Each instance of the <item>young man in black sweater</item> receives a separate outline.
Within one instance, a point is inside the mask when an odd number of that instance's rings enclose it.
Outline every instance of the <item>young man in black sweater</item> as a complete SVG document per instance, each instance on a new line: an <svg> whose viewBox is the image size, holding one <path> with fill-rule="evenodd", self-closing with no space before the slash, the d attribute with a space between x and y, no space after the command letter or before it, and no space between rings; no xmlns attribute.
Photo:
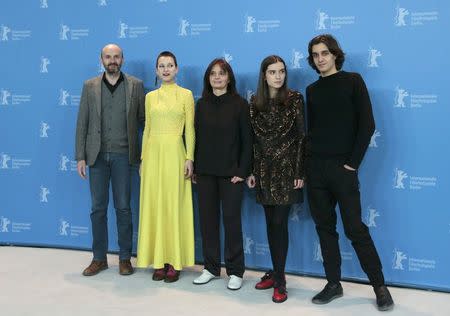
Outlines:
<svg viewBox="0 0 450 316"><path fill-rule="evenodd" d="M306 168L307 193L311 212L319 236L325 272L328 283L322 291L312 298L312 303L325 304L343 295L343 290L340 283L341 273L341 259L336 228L336 205L338 203L346 236L351 240L361 265L375 291L378 309L383 311L392 309L394 304L391 296L385 284L380 260L367 226L361 221L361 205L357 170L363 158L375 128L370 99L364 82L360 74L341 71L344 60L344 54L336 40L329 34L317 36L311 40L308 47L309 55L308 59L310 66L320 74L320 79L308 86L306 90L308 121L308 160Z"/></svg>

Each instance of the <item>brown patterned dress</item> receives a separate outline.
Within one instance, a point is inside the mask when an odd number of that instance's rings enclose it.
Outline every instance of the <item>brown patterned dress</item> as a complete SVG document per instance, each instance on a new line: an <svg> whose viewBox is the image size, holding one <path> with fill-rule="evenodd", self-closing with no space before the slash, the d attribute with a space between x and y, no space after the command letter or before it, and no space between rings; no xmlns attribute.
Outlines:
<svg viewBox="0 0 450 316"><path fill-rule="evenodd" d="M267 111L258 111L253 98L250 103L250 115L254 136L253 151L254 155L253 174L256 179L256 199L258 203L265 205L287 205L302 202L302 190L293 190L294 179L304 179L304 162L303 143L305 134L304 121L304 98L299 92L290 90L286 104L276 104L271 100Z"/></svg>

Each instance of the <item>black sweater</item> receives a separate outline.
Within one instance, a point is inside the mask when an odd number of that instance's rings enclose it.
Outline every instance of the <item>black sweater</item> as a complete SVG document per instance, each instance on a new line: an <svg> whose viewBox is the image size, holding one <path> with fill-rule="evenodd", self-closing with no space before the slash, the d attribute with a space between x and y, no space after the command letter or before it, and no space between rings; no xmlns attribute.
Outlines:
<svg viewBox="0 0 450 316"><path fill-rule="evenodd" d="M245 179L251 172L252 148L252 136L249 115L249 108L247 102L243 98L238 95L233 96L227 93L218 97L214 95L206 99L202 98L198 100L195 115L195 124L196 140L194 164L194 173L202 175L211 175L227 177L238 176Z"/></svg>
<svg viewBox="0 0 450 316"><path fill-rule="evenodd" d="M313 156L330 157L345 157L347 165L357 169L363 158L368 146L375 127L371 103L366 86L361 76L357 73L340 71L332 75L321 78L307 87L306 91L308 122L309 153Z"/></svg>

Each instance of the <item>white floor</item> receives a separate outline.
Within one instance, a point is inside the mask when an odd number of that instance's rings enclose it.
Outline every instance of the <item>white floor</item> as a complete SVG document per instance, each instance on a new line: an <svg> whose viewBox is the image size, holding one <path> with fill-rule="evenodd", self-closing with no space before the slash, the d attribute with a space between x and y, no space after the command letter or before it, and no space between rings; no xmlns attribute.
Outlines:
<svg viewBox="0 0 450 316"><path fill-rule="evenodd" d="M374 294L370 286L353 283L343 282L344 297L336 300L325 306L318 306L311 303L310 298L325 285L322 279L287 275L289 298L284 304L274 304L271 300L272 290L258 291L253 288L262 273L258 271L246 271L244 287L238 291L226 290L227 279L224 272L222 278L201 286L191 284L193 280L199 273L202 267L198 266L183 271L179 281L171 284L151 281L151 271L140 269L132 276L119 276L118 271L118 258L114 255L109 256L109 269L93 277L85 277L80 274L83 269L91 260L90 252L69 250L19 247L0 247L0 316L21 315L94 315L99 316L130 315L193 315L197 316L242 315L294 315L298 316L303 315L364 315L439 315L446 316L450 315L450 294L446 293L399 288L390 288L396 304L394 310L386 313L378 312L375 307Z"/></svg>

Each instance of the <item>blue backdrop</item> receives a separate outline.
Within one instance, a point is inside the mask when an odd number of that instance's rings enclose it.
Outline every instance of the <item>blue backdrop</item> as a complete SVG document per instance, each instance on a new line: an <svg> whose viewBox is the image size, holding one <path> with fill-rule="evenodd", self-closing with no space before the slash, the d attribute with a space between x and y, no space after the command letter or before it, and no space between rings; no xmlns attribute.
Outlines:
<svg viewBox="0 0 450 316"><path fill-rule="evenodd" d="M289 63L289 87L304 92L306 86L317 79L317 75L307 64L307 43L316 34L327 32L336 36L346 52L345 70L361 72L369 89L376 121L376 130L360 171L364 222L369 226L380 253L387 281L393 284L450 291L450 211L445 199L449 192L450 128L445 122L450 115L447 73L450 69L447 53L450 49L448 35L450 16L450 3L443 0L364 1L346 0L337 2L288 0L279 2L256 0L249 1L115 0L3 0L0 4L0 199L0 243L81 248L90 249L91 239L89 215L90 199L88 184L77 176L74 158L74 134L82 82L101 73L100 48L112 41L123 47L125 56L124 71L143 79L147 90L153 90L155 57L161 50L172 50L179 59L178 83L192 90L197 98L201 93L203 72L213 57L224 56L231 64L236 72L239 92L247 98L255 91L260 61L269 54L279 54ZM287 268L290 272L323 276L322 261L318 240L307 205L295 205L290 216L290 245ZM244 201L243 223L247 267L268 268L270 261L262 208L255 203L254 192L247 190ZM340 225L344 278L366 280L351 245L344 236ZM138 223L138 175L135 171L133 181L133 206L135 231ZM114 213L110 212L110 251L117 250ZM201 261L201 240L196 231L196 258Z"/></svg>

